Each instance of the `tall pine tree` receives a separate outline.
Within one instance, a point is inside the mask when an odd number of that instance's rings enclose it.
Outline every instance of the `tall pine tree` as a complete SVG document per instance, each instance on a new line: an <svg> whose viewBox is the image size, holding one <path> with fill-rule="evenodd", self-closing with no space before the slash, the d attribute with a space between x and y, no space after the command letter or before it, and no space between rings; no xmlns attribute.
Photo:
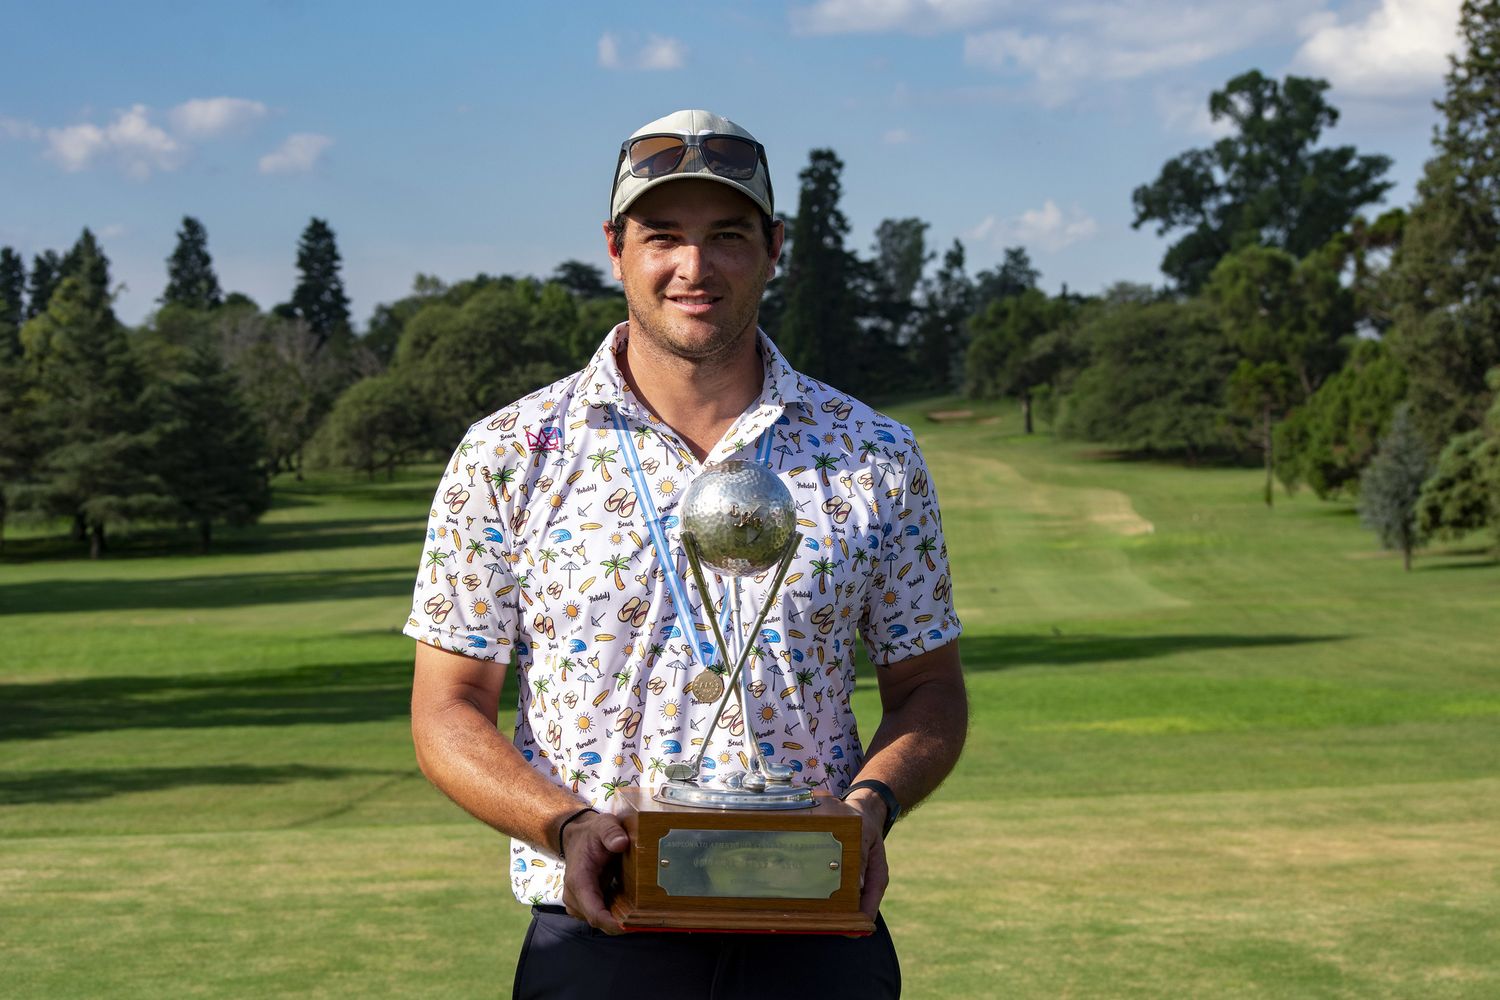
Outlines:
<svg viewBox="0 0 1500 1000"><path fill-rule="evenodd" d="M299 240L297 259L297 267L300 277L290 303L294 315L308 324L321 348L332 339L342 343L350 336L349 300L345 292L340 272L341 262L334 233L325 220L312 218Z"/></svg>
<svg viewBox="0 0 1500 1000"><path fill-rule="evenodd" d="M25 318L31 319L45 311L60 279L62 260L55 251L47 250L34 256L29 280Z"/></svg>
<svg viewBox="0 0 1500 1000"><path fill-rule="evenodd" d="M25 318L24 301L26 272L23 258L8 246L0 249L0 356L13 355L17 352L19 328Z"/></svg>
<svg viewBox="0 0 1500 1000"><path fill-rule="evenodd" d="M161 299L162 304L175 304L198 310L210 310L218 307L224 298L207 247L207 234L201 223L193 217L185 216L177 235L178 241L173 253L167 260L168 272L168 283Z"/></svg>
<svg viewBox="0 0 1500 1000"><path fill-rule="evenodd" d="M18 504L74 520L75 532L89 537L91 557L97 558L104 550L106 526L130 519L160 514L165 500L149 471L149 439L144 430L139 402L142 380L125 330L113 314L108 287L108 261L87 229L67 257L69 274L51 296L46 310L23 326L22 341L28 366L35 376L35 419L39 453L34 482L20 484L15 493Z"/></svg>
<svg viewBox="0 0 1500 1000"><path fill-rule="evenodd" d="M837 384L844 384L842 360L858 337L850 289L857 263L843 245L850 226L839 207L843 164L830 148L811 151L809 165L802 171L798 210L792 231L792 248L786 276L785 304L777 334L778 345L795 367L815 377Z"/></svg>
<svg viewBox="0 0 1500 1000"><path fill-rule="evenodd" d="M1435 156L1427 164L1391 270L1396 319L1391 338L1393 351L1408 371L1413 416L1430 446L1438 449L1452 435L1478 428L1494 394L1484 381L1486 372L1500 363L1500 116L1496 112L1496 95L1500 93L1500 0L1464 0L1460 10L1461 53L1451 56L1444 97L1437 105L1444 117L1434 134Z"/></svg>

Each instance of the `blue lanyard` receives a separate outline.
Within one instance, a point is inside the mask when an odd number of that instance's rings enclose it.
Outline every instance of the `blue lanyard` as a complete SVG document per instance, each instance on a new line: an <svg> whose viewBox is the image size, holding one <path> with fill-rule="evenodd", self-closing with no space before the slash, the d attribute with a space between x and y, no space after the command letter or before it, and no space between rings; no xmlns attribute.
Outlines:
<svg viewBox="0 0 1500 1000"><path fill-rule="evenodd" d="M679 621L686 624L685 633L696 660L707 670L711 665L698 640L696 623L687 599L684 582L676 571L677 562L650 492L639 457L624 419L616 406L610 404L608 408L626 463L646 524L674 602ZM762 464L769 465L773 425L763 432L757 446L756 457ZM723 600L720 614L720 632L727 632L732 609L728 600ZM702 594L704 604L711 609L711 595ZM720 655L727 659L731 654L729 650L719 650Z"/></svg>

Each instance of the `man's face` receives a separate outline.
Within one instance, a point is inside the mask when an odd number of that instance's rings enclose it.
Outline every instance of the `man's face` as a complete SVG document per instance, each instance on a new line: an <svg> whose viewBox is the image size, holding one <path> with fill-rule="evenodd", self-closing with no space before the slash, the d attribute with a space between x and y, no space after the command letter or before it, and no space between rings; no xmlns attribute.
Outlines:
<svg viewBox="0 0 1500 1000"><path fill-rule="evenodd" d="M680 357L701 360L724 355L748 333L753 333L764 287L771 276L783 238L780 224L773 229L773 246L766 245L758 206L742 194L718 182L684 179L660 185L639 198L626 214L626 225L618 254L610 247L614 276L623 283L633 335L643 336L655 346Z"/></svg>

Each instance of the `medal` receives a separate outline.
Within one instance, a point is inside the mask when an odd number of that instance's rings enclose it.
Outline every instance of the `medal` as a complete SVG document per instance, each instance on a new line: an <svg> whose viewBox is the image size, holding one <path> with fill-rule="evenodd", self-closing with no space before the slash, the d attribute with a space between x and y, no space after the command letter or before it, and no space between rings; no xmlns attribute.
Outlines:
<svg viewBox="0 0 1500 1000"><path fill-rule="evenodd" d="M718 700L724 692L725 684L723 677L719 674L709 669L705 669L693 678L689 685L689 691L696 702L702 704L712 703Z"/></svg>

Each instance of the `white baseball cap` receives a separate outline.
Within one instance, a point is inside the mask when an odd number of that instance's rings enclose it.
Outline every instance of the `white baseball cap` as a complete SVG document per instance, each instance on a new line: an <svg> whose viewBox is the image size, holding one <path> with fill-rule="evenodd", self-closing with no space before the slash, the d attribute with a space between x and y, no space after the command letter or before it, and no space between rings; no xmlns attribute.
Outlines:
<svg viewBox="0 0 1500 1000"><path fill-rule="evenodd" d="M621 146L611 196L610 219L616 218L646 191L669 181L688 179L708 180L726 184L746 195L769 215L774 215L774 199L764 147L746 129L723 117L704 110L681 110L654 121L636 130Z"/></svg>

